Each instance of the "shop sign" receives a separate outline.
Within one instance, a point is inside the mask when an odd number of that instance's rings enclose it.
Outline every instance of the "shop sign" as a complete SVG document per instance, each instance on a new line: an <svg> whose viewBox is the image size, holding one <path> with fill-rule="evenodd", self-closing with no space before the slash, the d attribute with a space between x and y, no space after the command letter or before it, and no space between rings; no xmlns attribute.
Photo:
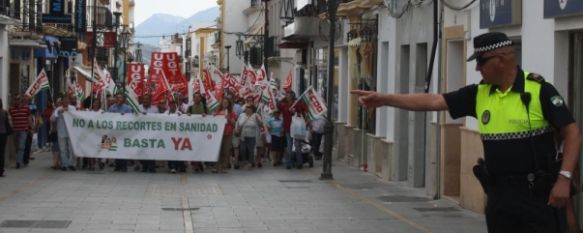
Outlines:
<svg viewBox="0 0 583 233"><path fill-rule="evenodd" d="M49 7L49 14L43 14L42 17L42 22L44 23L65 24L71 24L71 15L66 15L65 12L65 1L63 0L50 0Z"/></svg>
<svg viewBox="0 0 583 233"><path fill-rule="evenodd" d="M522 0L480 0L480 29L504 26L517 25L522 24Z"/></svg>
<svg viewBox="0 0 583 233"><path fill-rule="evenodd" d="M583 14L583 1L579 0L544 0L544 18L549 18L565 16L579 15Z"/></svg>

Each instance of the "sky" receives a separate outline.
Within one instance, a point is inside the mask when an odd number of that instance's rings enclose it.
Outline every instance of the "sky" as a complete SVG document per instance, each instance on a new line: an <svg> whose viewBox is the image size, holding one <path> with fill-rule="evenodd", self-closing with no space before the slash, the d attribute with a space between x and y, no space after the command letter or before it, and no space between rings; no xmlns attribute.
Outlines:
<svg viewBox="0 0 583 233"><path fill-rule="evenodd" d="M203 10L213 7L217 6L216 0L135 0L135 24L136 26L143 22L149 17L154 14L160 13L169 14L186 18L191 16L197 12Z"/></svg>

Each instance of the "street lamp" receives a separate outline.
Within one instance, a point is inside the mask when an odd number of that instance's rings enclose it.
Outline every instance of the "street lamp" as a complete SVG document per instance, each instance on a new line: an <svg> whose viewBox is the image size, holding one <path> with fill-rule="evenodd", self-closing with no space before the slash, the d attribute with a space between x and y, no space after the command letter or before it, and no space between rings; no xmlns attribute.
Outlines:
<svg viewBox="0 0 583 233"><path fill-rule="evenodd" d="M118 52L119 42L118 44L116 40L116 45L114 49L114 62L113 75L114 81L117 85L119 82L119 74L117 65L118 57ZM114 12L115 20L115 27L114 27L116 39L118 36L118 32L120 17L122 13L120 12Z"/></svg>
<svg viewBox="0 0 583 233"><path fill-rule="evenodd" d="M227 73L230 73L230 51L231 45L226 45L225 47L227 50Z"/></svg>
<svg viewBox="0 0 583 233"><path fill-rule="evenodd" d="M126 81L127 65L127 56L128 52L127 50L129 46L130 34L130 33L125 30L124 29L120 35L120 45L124 52L124 67L123 65L124 71L122 76L121 85L122 83L122 88L124 91L125 94Z"/></svg>

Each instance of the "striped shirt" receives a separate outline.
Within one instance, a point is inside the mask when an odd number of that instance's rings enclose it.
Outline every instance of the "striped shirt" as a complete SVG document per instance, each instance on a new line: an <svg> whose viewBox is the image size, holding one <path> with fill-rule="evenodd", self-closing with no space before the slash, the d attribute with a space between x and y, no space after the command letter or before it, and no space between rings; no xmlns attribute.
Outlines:
<svg viewBox="0 0 583 233"><path fill-rule="evenodd" d="M20 132L29 130L30 126L30 124L29 120L31 116L31 112L28 106L26 104L25 106L19 107L11 107L9 110L10 115L12 120L12 126L14 131L16 132Z"/></svg>

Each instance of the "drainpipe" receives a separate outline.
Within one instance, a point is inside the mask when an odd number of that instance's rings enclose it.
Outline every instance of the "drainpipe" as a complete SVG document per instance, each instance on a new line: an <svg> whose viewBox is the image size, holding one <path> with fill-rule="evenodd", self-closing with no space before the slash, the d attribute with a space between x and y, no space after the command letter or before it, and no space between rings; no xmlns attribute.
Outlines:
<svg viewBox="0 0 583 233"><path fill-rule="evenodd" d="M436 192L433 198L434 200L441 199L442 194L441 193L441 166L442 168L441 160L442 156L441 151L442 146L441 141L442 137L441 135L442 127L441 123L442 121L442 117L444 113L437 114L437 119L438 125L437 123L436 146L436 155L435 178L435 182ZM444 7L442 4L440 7L440 14L439 39L443 42L442 34L444 27L444 22L443 18L444 12ZM438 47L439 52L438 63L438 77L442 74L442 62L443 54L442 47L443 49L443 44ZM438 93L442 93L446 91L442 86L442 79L438 78L437 80L438 89Z"/></svg>
<svg viewBox="0 0 583 233"><path fill-rule="evenodd" d="M431 84L432 73L436 55L440 32L439 21L439 11L438 0L433 0L433 39L431 55L430 63L429 64L426 79L426 84L424 92L428 94ZM436 187L436 194L433 198L438 200L440 191L440 179L439 162L440 158L439 151L436 151L436 175L435 173L436 181L435 179ZM436 141L437 149L440 150L440 129L441 131L440 122L440 113L438 113L437 122ZM427 155L427 125L424 129L424 154ZM428 122L428 114L426 111L424 114L425 122ZM438 79L438 86L439 84L439 77Z"/></svg>

